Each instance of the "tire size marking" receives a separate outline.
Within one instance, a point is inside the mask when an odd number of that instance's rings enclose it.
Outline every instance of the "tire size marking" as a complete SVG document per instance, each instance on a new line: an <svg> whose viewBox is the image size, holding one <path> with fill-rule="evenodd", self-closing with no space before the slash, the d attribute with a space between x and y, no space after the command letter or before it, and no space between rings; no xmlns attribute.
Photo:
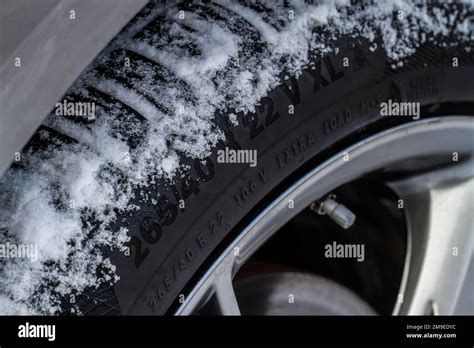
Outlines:
<svg viewBox="0 0 474 348"><path fill-rule="evenodd" d="M246 127L250 127L250 140L252 140L260 134L266 128L273 124L276 120L280 118L280 114L278 112L274 113L274 104L273 100L269 97L264 97L258 107L258 113L252 113L242 116L243 125ZM259 124L259 119L265 113L265 119L264 124Z"/></svg>
<svg viewBox="0 0 474 348"><path fill-rule="evenodd" d="M143 248L142 246L142 242L138 237L134 236L132 236L128 244L129 247L134 249L135 251L135 257L134 262L136 267L139 268L140 266L148 255L150 251L148 248Z"/></svg>
<svg viewBox="0 0 474 348"><path fill-rule="evenodd" d="M161 300L162 302L173 289L174 284L178 282L180 275L188 269L188 265L193 261L196 255L195 247L187 247L185 252L177 257L172 264L171 269L171 275L166 275L162 277L149 296L145 296L143 299L154 313L157 309ZM209 231L197 234L196 239L198 251L204 248L220 230L230 228L226 221L223 212L219 210L215 214L215 218L210 220L209 221Z"/></svg>
<svg viewBox="0 0 474 348"><path fill-rule="evenodd" d="M167 195L163 194L158 200L155 209L159 217L161 222L154 218L149 216L144 216L140 222L138 235L132 237L128 244L135 256L134 261L135 268L139 268L150 253L150 249L144 245L154 245L160 240L163 235L162 226L170 226L177 218L179 212L183 213L185 209L178 209L178 205L171 202ZM191 170L181 178L179 189L176 185L170 185L170 189L177 203L182 199L185 203L192 194L197 195L200 191L200 182L205 183L210 181L215 175L215 167L210 157L203 160L194 159L194 172Z"/></svg>
<svg viewBox="0 0 474 348"><path fill-rule="evenodd" d="M224 216L221 210L216 213L216 219L211 219L208 224L209 229L211 234L214 235L217 233L220 228L224 226Z"/></svg>
<svg viewBox="0 0 474 348"><path fill-rule="evenodd" d="M146 302L149 308L154 312L158 309L159 305L159 301L163 301L167 296L173 289L173 287L178 280L181 273L187 270L189 264L194 258L195 254L192 248L188 247L183 254L179 256L172 264L171 269L173 274L164 275L160 280L156 287L149 290L147 295L142 298L142 301Z"/></svg>

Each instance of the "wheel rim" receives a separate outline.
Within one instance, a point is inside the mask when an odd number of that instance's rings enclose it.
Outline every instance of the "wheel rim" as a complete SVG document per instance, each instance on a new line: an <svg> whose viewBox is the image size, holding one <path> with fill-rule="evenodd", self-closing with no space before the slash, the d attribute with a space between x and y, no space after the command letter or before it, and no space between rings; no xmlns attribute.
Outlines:
<svg viewBox="0 0 474 348"><path fill-rule="evenodd" d="M216 260L196 284L176 311L176 315L191 315L212 296L216 298L220 315L239 315L240 311L232 283L233 278L242 265L285 223L317 199L322 197L333 189L373 171L391 167L418 158L438 158L451 165L441 169L420 173L388 181L388 185L403 199L408 232L405 265L397 302L392 314L448 314L453 311L472 253L474 238L474 227L471 212L474 206L474 163L472 157L474 145L474 124L472 118L461 116L450 116L407 123L372 136L340 152L316 167L290 187L272 202L247 226ZM294 203L294 209L288 209L288 203L291 199Z"/></svg>

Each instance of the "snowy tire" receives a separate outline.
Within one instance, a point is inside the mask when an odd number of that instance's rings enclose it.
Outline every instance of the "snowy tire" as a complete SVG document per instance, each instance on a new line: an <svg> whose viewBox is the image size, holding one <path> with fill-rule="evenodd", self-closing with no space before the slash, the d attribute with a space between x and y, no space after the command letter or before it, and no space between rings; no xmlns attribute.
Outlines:
<svg viewBox="0 0 474 348"><path fill-rule="evenodd" d="M25 150L21 161L14 164L2 183L0 228L29 239L32 232L45 232L46 238L34 237L46 246L41 265L17 263L14 268L18 274L34 274L33 280L3 276L4 292L11 301L31 305L34 311L49 313L118 314L141 315L174 314L193 286L230 242L278 194L324 160L360 140L403 123L413 122L413 117L384 117L380 104L387 102L419 103L421 118L474 114L474 59L468 23L466 8L444 20L451 9L462 4L441 4L445 12L434 11L446 26L439 30L422 10L431 11L433 6L400 1L389 5L365 4L317 4L306 17L306 2L282 2L281 6L240 2L217 2L166 4L153 0L113 41L65 94L63 103L88 102L97 106L98 117L73 118L51 113ZM255 163L221 163L220 151L256 150ZM410 10L404 22L392 12L399 7ZM352 16L357 9L364 14L352 23ZM445 28L456 26L458 21L459 36ZM47 250L49 241L59 241L57 247ZM342 27L334 31L323 28L328 24ZM23 201L34 202L21 211Z"/></svg>
<svg viewBox="0 0 474 348"><path fill-rule="evenodd" d="M189 172L174 185L161 184L155 196L159 197L157 206L144 206L126 225L130 228L132 252L131 257L119 256L115 259L121 279L115 289L123 314L159 314L172 313L198 274L202 274L217 249L221 250L269 200L276 193L335 151L369 135L403 122L410 122L411 118L384 118L380 116L380 103L389 99L420 102L422 119L439 114L472 114L474 98L474 63L471 56L460 56L460 67L452 67L451 60L462 52L451 52L428 45L420 48L401 69L392 70L382 50L371 52L367 43L346 41L341 42L339 53L314 62L315 70L306 70L299 79L291 78L263 99L256 115L242 116L238 127L228 127L226 133L227 141L220 144L205 161L196 160L190 166ZM243 164L221 164L217 162L217 151L226 147L233 149L256 149L258 154L258 165L253 168ZM148 237L150 225L156 227L152 234L160 236L156 243ZM358 65L343 67L344 56ZM294 115L289 112L294 106Z"/></svg>

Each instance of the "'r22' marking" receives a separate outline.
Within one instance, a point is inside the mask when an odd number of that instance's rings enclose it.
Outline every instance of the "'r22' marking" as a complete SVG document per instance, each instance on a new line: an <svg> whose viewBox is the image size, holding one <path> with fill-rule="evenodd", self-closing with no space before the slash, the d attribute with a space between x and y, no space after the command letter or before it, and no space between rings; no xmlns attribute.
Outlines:
<svg viewBox="0 0 474 348"><path fill-rule="evenodd" d="M257 114L250 114L243 116L243 123L245 127L250 126L250 140L252 140L262 132L265 128L270 126L273 123L280 117L279 113L274 113L274 104L272 99L268 97L264 97L261 102L258 108L259 115L266 111L265 117L265 121L264 125L259 123L259 118Z"/></svg>

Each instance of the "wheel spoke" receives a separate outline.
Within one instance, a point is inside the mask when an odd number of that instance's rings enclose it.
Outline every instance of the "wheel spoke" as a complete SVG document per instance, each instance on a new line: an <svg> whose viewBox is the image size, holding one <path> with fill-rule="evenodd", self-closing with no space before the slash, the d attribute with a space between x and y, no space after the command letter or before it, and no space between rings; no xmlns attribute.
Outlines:
<svg viewBox="0 0 474 348"><path fill-rule="evenodd" d="M463 164L456 164L447 169L416 176L389 185L402 197L408 225L409 239L409 251L406 262L405 271L405 282L402 286L400 302L395 311L401 314L450 314L454 309L471 256L473 247L473 222L472 211L474 195L474 180L468 178L473 176L474 163L470 161ZM436 311L431 310L435 307Z"/></svg>
<svg viewBox="0 0 474 348"><path fill-rule="evenodd" d="M219 277L216 281L214 285L216 298L221 315L240 315L240 311L238 303L236 297L230 273L226 272L225 274Z"/></svg>

